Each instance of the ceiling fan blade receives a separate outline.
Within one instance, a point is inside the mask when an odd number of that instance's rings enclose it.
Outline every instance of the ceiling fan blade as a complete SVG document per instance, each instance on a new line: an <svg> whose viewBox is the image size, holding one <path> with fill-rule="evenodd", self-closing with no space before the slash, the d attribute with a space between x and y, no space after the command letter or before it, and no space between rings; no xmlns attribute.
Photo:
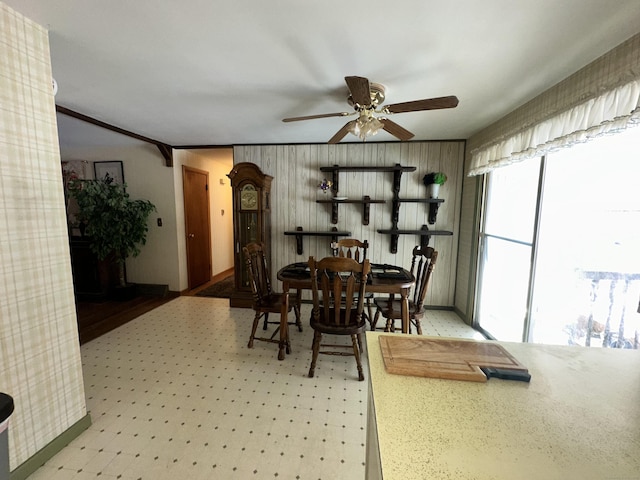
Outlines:
<svg viewBox="0 0 640 480"><path fill-rule="evenodd" d="M456 96L447 96L445 97L440 97L428 99L418 100L388 105L384 108L384 112L395 113L399 113L417 111L452 108L458 106L458 100Z"/></svg>
<svg viewBox="0 0 640 480"><path fill-rule="evenodd" d="M281 121L285 122L289 122L314 119L320 118L337 117L352 115L352 113L344 112L338 112L340 113L319 114L306 116L286 118Z"/></svg>
<svg viewBox="0 0 640 480"><path fill-rule="evenodd" d="M355 120L353 120L346 123L328 142L330 144L334 144L338 143L348 134L351 127L355 122Z"/></svg>
<svg viewBox="0 0 640 480"><path fill-rule="evenodd" d="M406 141L414 137L414 134L407 130L402 127L396 123L388 119L378 119L384 124L383 129L392 135L398 138L403 141Z"/></svg>
<svg viewBox="0 0 640 480"><path fill-rule="evenodd" d="M351 76L347 76L345 80L351 93L352 98L354 102L362 106L369 106L371 103L371 97L369 81L366 77Z"/></svg>

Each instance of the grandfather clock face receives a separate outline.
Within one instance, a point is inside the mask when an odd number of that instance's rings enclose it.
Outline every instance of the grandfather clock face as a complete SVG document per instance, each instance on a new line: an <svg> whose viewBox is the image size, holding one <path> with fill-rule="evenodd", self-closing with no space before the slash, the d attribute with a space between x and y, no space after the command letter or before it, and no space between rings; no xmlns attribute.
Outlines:
<svg viewBox="0 0 640 480"><path fill-rule="evenodd" d="M240 194L240 208L243 210L258 210L258 192L254 185L248 184L243 186Z"/></svg>

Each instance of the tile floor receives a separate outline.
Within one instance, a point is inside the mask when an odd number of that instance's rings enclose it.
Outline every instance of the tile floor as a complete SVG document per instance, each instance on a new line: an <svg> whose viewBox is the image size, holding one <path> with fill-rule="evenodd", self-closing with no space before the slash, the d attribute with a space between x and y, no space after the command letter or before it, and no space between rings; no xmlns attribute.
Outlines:
<svg viewBox="0 0 640 480"><path fill-rule="evenodd" d="M283 361L277 361L277 345L258 341L252 350L246 347L253 310L229 308L227 299L182 296L81 347L88 410L92 419L92 426L31 476L29 480L138 479L285 479L364 479L367 394L368 382L359 382L353 357L320 356L313 380L307 377L311 354L312 330L307 326L301 334L292 327L292 353ZM431 311L423 328L425 334L468 338L483 338L450 311ZM308 325L310 305L302 305L303 325Z"/></svg>

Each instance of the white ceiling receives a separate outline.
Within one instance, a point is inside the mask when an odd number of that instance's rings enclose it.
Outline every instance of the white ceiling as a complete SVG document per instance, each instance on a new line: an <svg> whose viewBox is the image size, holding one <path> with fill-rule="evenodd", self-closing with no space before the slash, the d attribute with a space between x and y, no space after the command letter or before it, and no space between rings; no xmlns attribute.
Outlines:
<svg viewBox="0 0 640 480"><path fill-rule="evenodd" d="M348 119L338 117L290 123L280 121L286 117L349 111L345 75L363 76L387 86L387 104L450 95L459 97L459 106L453 109L396 114L391 119L416 134L414 140L464 139L521 105L640 31L640 0L394 0L327 0L312 2L298 0L0 0L49 29L53 74L59 85L56 104L169 145L213 145L326 142ZM60 122L61 144L84 142L77 135L78 121ZM374 140L388 141L396 139L383 131ZM350 135L343 141L359 141Z"/></svg>

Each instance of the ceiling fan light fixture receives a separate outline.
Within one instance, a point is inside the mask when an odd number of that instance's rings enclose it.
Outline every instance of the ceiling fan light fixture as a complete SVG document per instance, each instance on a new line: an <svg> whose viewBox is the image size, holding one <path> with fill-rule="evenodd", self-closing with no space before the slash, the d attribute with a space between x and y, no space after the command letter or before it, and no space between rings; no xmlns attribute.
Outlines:
<svg viewBox="0 0 640 480"><path fill-rule="evenodd" d="M372 115L371 111L363 111L358 119L351 124L348 131L355 136L359 137L362 141L366 141L366 138L376 135L379 131L384 128L384 124Z"/></svg>

